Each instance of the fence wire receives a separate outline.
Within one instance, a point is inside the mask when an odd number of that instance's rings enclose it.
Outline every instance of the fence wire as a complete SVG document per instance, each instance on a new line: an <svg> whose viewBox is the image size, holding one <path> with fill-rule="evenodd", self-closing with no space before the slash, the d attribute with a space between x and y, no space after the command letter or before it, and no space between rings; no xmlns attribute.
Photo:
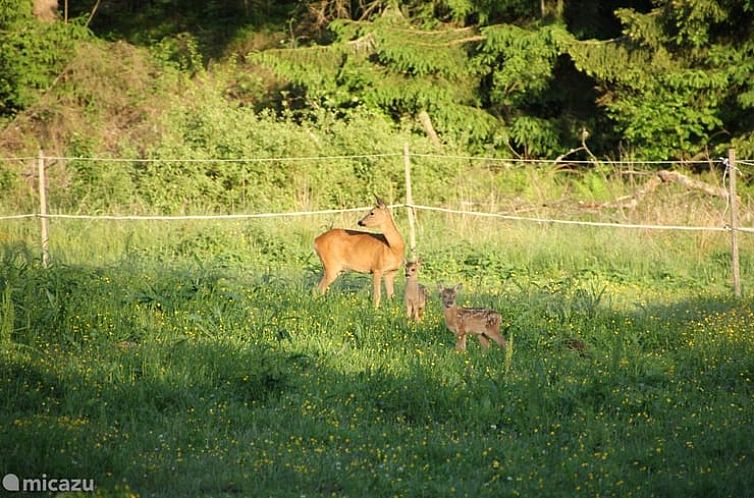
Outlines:
<svg viewBox="0 0 754 498"><path fill-rule="evenodd" d="M253 219L287 218L338 214L368 211L372 206L363 207L304 211L251 213L219 215L114 215L28 214L0 216L0 220L45 219L54 220L123 221L209 221L213 220L226 221ZM720 226L698 226L618 223L518 216L500 213L473 211L413 204L394 204L387 207L393 208L412 208L418 211L436 212L457 215L550 225L563 225L627 229L678 231L717 232L729 232L735 230L728 225ZM746 233L754 233L754 228L742 227L737 227L735 231Z"/></svg>
<svg viewBox="0 0 754 498"><path fill-rule="evenodd" d="M436 159L494 162L502 162L516 164L552 164L559 163L582 164L595 164L594 160L556 160L432 154L387 152L348 155L287 157L214 159L180 158L157 159L145 158L70 157L62 156L20 157L3 157L0 161L29 161L42 159L46 161L75 161L133 163L177 162L182 163L243 163L317 161L353 159L410 157ZM103 221L178 221L201 220L234 220L313 216L365 211L371 207L285 212L248 213L220 215L178 215L174 216L154 215L143 215L33 214L20 214L0 216L0 220L9 221L35 218L50 220L57 219ZM396 204L391 207L405 207L417 210L440 212L457 215L491 218L532 223L631 229L721 232L739 231L746 233L754 233L754 228L722 226L697 226L617 223L517 216L498 213L460 210L443 207L419 205ZM702 160L692 161L654 161L626 160L624 161L601 161L599 163L620 166L681 164L685 165L714 163L719 161ZM754 165L754 161L746 160L737 160L737 164Z"/></svg>
<svg viewBox="0 0 754 498"><path fill-rule="evenodd" d="M123 163L241 163L322 161L333 160L364 159L400 157L404 155L399 152L377 152L363 154L319 156L292 156L270 157L240 158L124 158L76 156L44 156L44 160L57 161L73 161ZM519 164L561 164L626 166L641 165L701 165L718 163L721 159L691 160L645 160L571 159L562 158L558 159L510 158L504 158L489 156L482 156L422 153L410 152L410 157L420 158L491 162ZM39 157L23 156L0 157L0 161L13 162L36 161ZM749 166L754 166L754 160L744 159L738 159L737 163Z"/></svg>

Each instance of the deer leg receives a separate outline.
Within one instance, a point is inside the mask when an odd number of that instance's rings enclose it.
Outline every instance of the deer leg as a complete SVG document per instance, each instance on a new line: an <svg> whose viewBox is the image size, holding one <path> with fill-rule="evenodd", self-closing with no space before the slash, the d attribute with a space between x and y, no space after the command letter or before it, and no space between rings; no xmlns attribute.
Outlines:
<svg viewBox="0 0 754 498"><path fill-rule="evenodd" d="M317 287L318 291L322 294L324 294L332 283L337 277L339 272L335 271L331 271L326 268L324 274Z"/></svg>
<svg viewBox="0 0 754 498"><path fill-rule="evenodd" d="M457 336L455 350L459 352L462 352L466 350L466 342L467 338L465 333L459 333Z"/></svg>
<svg viewBox="0 0 754 498"><path fill-rule="evenodd" d="M378 271L373 271L373 299L374 307L377 308L379 307L381 296L381 286L382 272Z"/></svg>
<svg viewBox="0 0 754 498"><path fill-rule="evenodd" d="M417 314L417 306L415 302L412 302L408 304L407 314L408 312L408 318L412 320L416 320Z"/></svg>
<svg viewBox="0 0 754 498"><path fill-rule="evenodd" d="M423 319L423 318L425 307L424 305L419 305L417 308L417 320L420 321Z"/></svg>
<svg viewBox="0 0 754 498"><path fill-rule="evenodd" d="M394 294L394 281L397 271L390 271L385 273L384 277L387 297L392 298Z"/></svg>
<svg viewBox="0 0 754 498"><path fill-rule="evenodd" d="M490 347L490 343L487 337L486 338L484 334L479 334L478 337L480 343L484 349L488 349Z"/></svg>
<svg viewBox="0 0 754 498"><path fill-rule="evenodd" d="M501 348L505 348L507 343L505 339L503 337L498 331L494 330L490 330L484 333L487 336L498 344Z"/></svg>

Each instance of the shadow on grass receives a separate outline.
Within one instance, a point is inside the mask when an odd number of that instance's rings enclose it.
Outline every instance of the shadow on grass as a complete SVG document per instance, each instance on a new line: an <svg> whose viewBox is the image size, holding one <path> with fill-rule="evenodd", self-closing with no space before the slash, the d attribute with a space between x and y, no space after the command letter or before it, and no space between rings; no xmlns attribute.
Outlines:
<svg viewBox="0 0 754 498"><path fill-rule="evenodd" d="M507 480L494 480L498 468L513 476L525 476L520 491L533 496L541 479L556 483L567 495L586 488L594 495L620 491L617 477L648 495L679 478L684 484L670 495L687 496L703 489L717 495L740 495L752 481L733 464L753 457L747 428L752 424L752 340L751 300L686 298L621 312L579 293L468 293L468 301L497 305L509 321L509 335L514 334L512 367L505 369L504 353L496 348L485 354L474 344L466 355L453 353L434 299L425 323L409 326L391 306L373 312L366 297L353 301L367 279L347 277L328 301L313 301L288 279L259 274L230 292L225 274L205 279L190 273L161 275L161 298L175 299L168 310L149 309L155 328L129 342L105 335L75 338L76 349L62 336L74 322L33 322L30 329L48 342L22 347L9 342L0 346L0 392L3 402L0 445L4 466L18 474L93 477L106 490L124 481L147 496L301 493L309 495L391 496L397 492L441 496L451 474L460 490L478 496L497 496L511 490ZM107 276L122 291L145 288L139 276L60 267L26 281L25 285L93 292L82 298L66 292L68 314L85 314L86 305L97 306ZM191 337L168 322L199 305L214 306L236 298L214 323L211 336ZM286 313L303 317L286 334L264 333L272 319ZM560 340L576 335L592 346L587 357L568 350ZM691 461L712 469L694 485L682 469ZM259 333L251 339L232 331L245 320L255 320L248 330ZM590 483L579 470L584 463L592 473L604 473L602 484ZM199 282L189 297L182 291ZM62 329L40 330L55 323Z"/></svg>

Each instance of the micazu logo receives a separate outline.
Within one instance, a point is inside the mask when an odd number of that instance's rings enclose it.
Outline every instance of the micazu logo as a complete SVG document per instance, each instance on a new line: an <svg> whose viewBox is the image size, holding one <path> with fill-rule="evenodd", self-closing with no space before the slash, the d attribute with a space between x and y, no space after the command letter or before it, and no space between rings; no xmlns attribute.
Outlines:
<svg viewBox="0 0 754 498"><path fill-rule="evenodd" d="M34 478L20 478L16 475L12 473L7 473L2 480L2 485L5 490L9 492L82 492L90 492L94 491L94 479L79 479L57 478L51 478L44 474L40 477Z"/></svg>

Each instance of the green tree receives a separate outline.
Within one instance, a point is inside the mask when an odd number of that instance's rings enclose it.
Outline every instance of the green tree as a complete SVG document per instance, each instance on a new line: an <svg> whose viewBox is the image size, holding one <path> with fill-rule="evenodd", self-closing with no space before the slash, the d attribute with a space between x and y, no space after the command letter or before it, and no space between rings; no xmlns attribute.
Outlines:
<svg viewBox="0 0 754 498"><path fill-rule="evenodd" d="M304 97L308 106L364 106L398 119L410 115L432 139L437 141L436 132L447 142L477 149L512 149L517 153L535 156L555 155L562 147L557 120L527 113L528 108L547 99L560 50L558 39L563 31L562 26L520 27L510 24L481 27L481 22L524 13L521 2L460 2L453 2L411 3L403 9L418 16L416 24L396 6L389 7L371 21L334 20L329 26L334 38L333 43L298 48L269 50L252 56L252 60L270 68L291 82Z"/></svg>
<svg viewBox="0 0 754 498"><path fill-rule="evenodd" d="M689 158L712 153L714 149L731 142L731 133L750 138L753 121L744 114L754 104L752 91L753 25L754 3L710 0L657 1L655 8L645 14L629 8L615 11L622 24L622 36L609 40L578 41L574 39L565 40L563 49L573 60L577 68L596 80L599 90L599 102L615 122L616 131L636 155L652 159Z"/></svg>
<svg viewBox="0 0 754 498"><path fill-rule="evenodd" d="M508 145L527 156L551 156L563 147L555 120L540 116L531 108L547 99L552 90L555 65L560 54L559 40L565 33L561 26L548 26L538 29L526 29L508 24L488 26L482 30L484 38L474 58L475 63L487 84L485 90L489 111L500 117L505 126Z"/></svg>
<svg viewBox="0 0 754 498"><path fill-rule="evenodd" d="M89 36L82 22L39 22L32 14L32 0L0 0L0 116L13 114L29 106L36 101L41 92L48 88L60 74L75 48L75 41Z"/></svg>
<svg viewBox="0 0 754 498"><path fill-rule="evenodd" d="M433 139L436 131L449 137L464 135L472 140L487 138L496 128L496 119L482 109L478 91L479 69L469 56L468 45L483 39L474 27L462 28L439 27L433 30L423 30L412 25L396 7L386 9L373 21L335 20L328 26L335 38L330 45L265 51L252 56L252 60L271 68L302 92L309 105L332 107L362 106L399 119L405 116L413 116Z"/></svg>

